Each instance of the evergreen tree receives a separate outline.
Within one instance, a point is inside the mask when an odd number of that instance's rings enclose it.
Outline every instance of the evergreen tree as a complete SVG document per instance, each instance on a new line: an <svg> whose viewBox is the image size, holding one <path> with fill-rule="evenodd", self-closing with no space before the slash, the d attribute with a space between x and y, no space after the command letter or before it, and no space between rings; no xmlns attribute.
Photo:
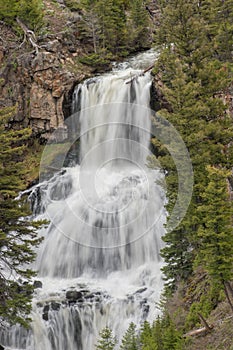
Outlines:
<svg viewBox="0 0 233 350"><path fill-rule="evenodd" d="M158 350L180 350L184 349L184 340L182 340L182 337L180 333L176 328L174 323L171 319L169 315L165 313L161 318L159 317L157 318L152 327L152 335L155 342Z"/></svg>
<svg viewBox="0 0 233 350"><path fill-rule="evenodd" d="M34 30L37 30L41 28L43 24L43 2L40 0L29 0L31 1L25 0L21 0L20 3L19 9L17 15L28 27Z"/></svg>
<svg viewBox="0 0 233 350"><path fill-rule="evenodd" d="M141 328L140 335L140 349L143 350L158 350L157 344L156 343L152 335L152 330L150 325L149 322L145 321Z"/></svg>
<svg viewBox="0 0 233 350"><path fill-rule="evenodd" d="M16 21L15 21L17 17L32 30L37 30L41 28L43 24L43 4L42 0L33 0L29 1L25 0L0 0L0 19L4 21L8 24L16 26Z"/></svg>
<svg viewBox="0 0 233 350"><path fill-rule="evenodd" d="M101 28L101 34L102 48L105 48L113 53L116 53L124 49L126 41L126 18L124 0L98 0L96 4L96 10L99 17Z"/></svg>
<svg viewBox="0 0 233 350"><path fill-rule="evenodd" d="M0 320L15 324L16 322L26 325L31 308L32 286L29 284L31 277L36 274L27 266L35 259L35 253L33 248L39 244L40 240L37 236L36 231L41 222L32 222L27 218L30 213L27 205L20 200L15 198L18 193L22 188L22 178L25 172L21 162L25 149L25 142L31 134L31 130L27 129L16 131L7 129L6 127L8 120L14 111L13 109L4 109L0 111L0 145L1 149L0 162L0 216L1 220L0 229L0 283L1 287L0 292Z"/></svg>
<svg viewBox="0 0 233 350"><path fill-rule="evenodd" d="M217 57L222 61L228 61L232 62L233 57L232 53L233 41L233 4L232 0L211 0L202 0L199 5L200 14L203 16L208 23L208 35L209 39L212 43Z"/></svg>
<svg viewBox="0 0 233 350"><path fill-rule="evenodd" d="M101 52L100 41L101 30L99 18L96 9L97 3L96 1L88 0L81 0L80 6L81 6L83 11L82 20L79 25L79 29L81 37L84 39L91 38L94 53L97 54Z"/></svg>
<svg viewBox="0 0 233 350"><path fill-rule="evenodd" d="M129 327L124 336L122 340L122 342L120 348L122 350L138 350L138 345L136 331L136 326L134 323L130 323Z"/></svg>
<svg viewBox="0 0 233 350"><path fill-rule="evenodd" d="M129 33L130 38L131 36L132 44L135 49L139 49L148 47L150 44L150 33L149 26L150 28L149 16L145 6L145 1L141 0L133 0L131 3L130 9L131 29L131 33Z"/></svg>
<svg viewBox="0 0 233 350"><path fill-rule="evenodd" d="M183 349L183 342L180 334L176 329L174 324L168 315L164 317L163 324L163 350L179 350Z"/></svg>
<svg viewBox="0 0 233 350"><path fill-rule="evenodd" d="M116 340L113 335L111 329L107 327L105 327L100 333L100 338L96 346L96 349L99 350L111 350L115 349L116 344Z"/></svg>
<svg viewBox="0 0 233 350"><path fill-rule="evenodd" d="M233 277L233 229L232 224L233 208L230 196L228 178L231 177L231 171L227 171L222 168L218 168L211 166L207 166L208 176L208 185L202 195L202 204L198 209L202 217L203 225L199 227L198 234L200 241L200 254L199 258L204 265L215 286L218 286L219 289L225 289L226 282L229 282Z"/></svg>
<svg viewBox="0 0 233 350"><path fill-rule="evenodd" d="M156 66L155 72L159 73L162 83L162 91L168 104L166 109L159 111L161 115L169 120L177 129L185 142L190 154L194 169L194 185L192 201L185 219L181 223L179 227L165 235L164 239L166 246L162 252L166 264L164 271L168 280L175 283L180 279L186 279L191 272L195 256L199 253L199 243L197 237L198 228L202 225L202 219L198 209L202 202L202 194L208 183L207 165L216 164L231 168L230 143L232 135L232 124L230 119L224 111L226 107L217 94L227 88L229 82L228 77L229 71L224 64L218 60L213 46L209 39L209 28L205 18L200 15L200 1L170 0L168 1L160 1L161 17L161 28L157 30L156 39L161 46L162 52ZM168 159L168 174L167 178L168 188L168 197L171 201L168 206L168 211L171 212L174 199L174 189L177 183L174 165L169 161L169 157L162 148L158 153L161 163L166 168L166 163Z"/></svg>
<svg viewBox="0 0 233 350"><path fill-rule="evenodd" d="M81 40L87 40L91 41L93 48L93 52L87 54L85 57L81 58L81 62L87 64L100 66L108 63L111 59L125 56L131 51L135 51L143 48L147 48L151 42L150 28L150 20L145 6L145 2L141 0L134 0L130 2L129 0L81 0L79 5L82 10L82 19L79 24L79 28Z"/></svg>

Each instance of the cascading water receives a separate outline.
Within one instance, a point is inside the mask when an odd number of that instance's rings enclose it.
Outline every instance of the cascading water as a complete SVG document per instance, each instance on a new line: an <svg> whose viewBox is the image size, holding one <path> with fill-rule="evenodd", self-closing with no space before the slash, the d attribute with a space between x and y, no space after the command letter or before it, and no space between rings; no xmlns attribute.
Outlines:
<svg viewBox="0 0 233 350"><path fill-rule="evenodd" d="M152 50L122 65L117 67L109 74L85 81L75 89L73 101L74 120L72 133L80 138L79 164L59 174L35 187L30 194L31 199L36 198L35 212L38 218L49 218L50 226L40 232L45 238L38 252L35 268L39 271L39 278L43 285L43 289L37 289L33 298L32 331L25 331L16 326L11 331L0 334L0 342L12 348L34 350L92 350L100 330L106 326L111 327L117 338L121 337L131 321L139 325L144 319L153 320L157 313L155 303L159 300L162 284L160 268L162 263L159 255L165 217L163 189L155 182L163 180L159 170L151 170L146 165L149 152L151 118L149 109L151 81L150 73L135 77L144 68L151 64L156 56ZM38 204L38 192L41 198Z"/></svg>

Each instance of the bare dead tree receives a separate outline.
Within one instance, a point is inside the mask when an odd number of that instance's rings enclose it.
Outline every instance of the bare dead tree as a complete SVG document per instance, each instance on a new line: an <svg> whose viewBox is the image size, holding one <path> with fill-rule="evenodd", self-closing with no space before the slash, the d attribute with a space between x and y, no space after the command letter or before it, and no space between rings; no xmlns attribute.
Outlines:
<svg viewBox="0 0 233 350"><path fill-rule="evenodd" d="M40 46L37 43L37 39L35 34L32 30L28 29L26 25L17 17L16 20L19 25L23 31L24 33L24 39L20 46L22 46L27 40L35 50L36 54L38 54Z"/></svg>

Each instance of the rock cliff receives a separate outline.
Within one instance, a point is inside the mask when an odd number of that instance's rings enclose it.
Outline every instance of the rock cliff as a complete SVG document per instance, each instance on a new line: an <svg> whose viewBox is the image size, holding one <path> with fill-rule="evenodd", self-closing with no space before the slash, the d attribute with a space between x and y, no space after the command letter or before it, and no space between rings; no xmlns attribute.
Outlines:
<svg viewBox="0 0 233 350"><path fill-rule="evenodd" d="M0 38L0 108L12 105L16 106L15 114L11 121L12 125L16 128L23 126L31 126L35 135L40 135L41 139L47 140L54 130L59 128L60 132L61 140L66 137L66 127L63 120L71 113L70 107L71 98L74 86L88 76L88 69L78 62L78 57L81 50L80 45L76 31L76 19L68 10L61 5L45 1L49 34L42 35L36 39L39 49L37 53L29 43L24 42L20 43L18 38L11 28L7 27L4 23L0 23L0 30L2 34Z"/></svg>

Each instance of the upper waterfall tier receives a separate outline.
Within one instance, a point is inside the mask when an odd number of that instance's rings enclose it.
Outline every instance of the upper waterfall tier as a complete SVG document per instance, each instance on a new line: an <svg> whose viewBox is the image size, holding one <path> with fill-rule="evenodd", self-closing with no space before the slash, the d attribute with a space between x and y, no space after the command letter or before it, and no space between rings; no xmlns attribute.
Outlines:
<svg viewBox="0 0 233 350"><path fill-rule="evenodd" d="M50 189L46 191L47 215L51 223L47 234L38 255L37 268L42 276L58 276L68 278L78 277L85 273L95 276L104 276L113 271L121 271L139 266L149 261L159 261L160 239L163 232L164 213L163 204L163 192L155 180L161 180L161 175L158 170L150 170L147 166L147 157L150 153L149 149L151 124L151 113L149 109L151 80L150 73L140 74L141 70L128 68L115 70L110 74L87 80L75 89L73 100L72 132L74 141L79 140L80 146L80 164L73 168L67 169L67 173L54 179L59 192L63 193L62 187L68 183L71 192L58 200L53 200Z"/></svg>

